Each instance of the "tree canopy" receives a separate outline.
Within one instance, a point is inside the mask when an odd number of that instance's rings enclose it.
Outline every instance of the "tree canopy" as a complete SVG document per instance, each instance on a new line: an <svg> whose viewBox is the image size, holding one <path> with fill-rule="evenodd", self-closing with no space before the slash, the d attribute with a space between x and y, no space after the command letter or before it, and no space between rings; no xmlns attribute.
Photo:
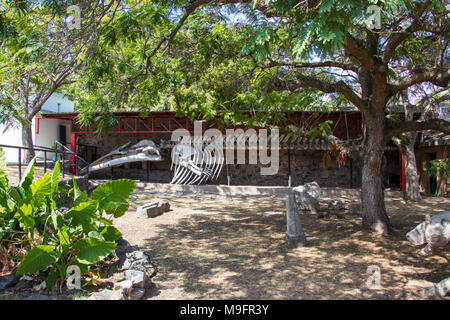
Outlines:
<svg viewBox="0 0 450 320"><path fill-rule="evenodd" d="M254 120L244 119L248 124L264 124L269 118L277 120L282 117L278 111L295 109L351 106L362 112L364 135L357 150L364 162L362 188L363 224L383 234L392 229L384 207L382 184L382 173L384 147L393 137L409 131L432 129L450 133L449 123L441 119L425 119L401 121L389 115L404 92L416 93L413 104L436 90L447 90L450 77L448 41L449 25L448 4L441 0L236 0L196 0L138 1L117 1L117 10L105 12L105 19L100 20L102 28L88 56L76 55L85 62L70 79L74 83L64 87L64 92L79 99L80 121L85 124L96 123L105 128L115 123L111 111L124 110L139 110L144 114L152 110L173 110L196 117L212 118L218 111L226 111L225 119L241 121L240 110L255 110ZM8 30L8 16L1 12L2 30ZM345 150L345 143L332 140Z"/></svg>

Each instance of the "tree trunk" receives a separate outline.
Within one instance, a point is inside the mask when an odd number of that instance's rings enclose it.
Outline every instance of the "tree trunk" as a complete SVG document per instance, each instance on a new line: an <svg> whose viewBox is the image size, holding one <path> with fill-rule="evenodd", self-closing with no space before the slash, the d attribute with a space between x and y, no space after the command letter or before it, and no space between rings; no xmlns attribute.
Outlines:
<svg viewBox="0 0 450 320"><path fill-rule="evenodd" d="M363 225L380 234L387 235L392 231L392 226L386 212L384 200L383 173L383 166L384 148L386 144L384 137L384 113L377 115L373 114L366 118L366 123L367 133L364 145L361 196Z"/></svg>
<svg viewBox="0 0 450 320"><path fill-rule="evenodd" d="M408 133L411 142L410 145L402 147L403 159L403 164L405 168L406 184L405 196L405 200L412 201L421 201L422 199L420 192L420 187L415 154L414 151L414 143L418 133Z"/></svg>
<svg viewBox="0 0 450 320"><path fill-rule="evenodd" d="M27 126L23 124L22 125L22 145L25 147L33 147L32 130L31 125ZM28 163L35 157L35 153L34 150L24 150L23 154L24 154L22 161L25 160L27 164Z"/></svg>

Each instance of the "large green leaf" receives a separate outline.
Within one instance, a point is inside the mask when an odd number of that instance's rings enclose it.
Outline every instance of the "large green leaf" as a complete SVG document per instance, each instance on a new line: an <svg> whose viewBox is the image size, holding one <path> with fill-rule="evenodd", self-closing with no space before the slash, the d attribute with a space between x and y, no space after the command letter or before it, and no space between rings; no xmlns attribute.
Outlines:
<svg viewBox="0 0 450 320"><path fill-rule="evenodd" d="M80 251L76 255L78 262L85 264L91 264L96 263L102 260L108 256L112 252L116 246L116 243L95 238L85 238L77 241L72 247L72 249Z"/></svg>
<svg viewBox="0 0 450 320"><path fill-rule="evenodd" d="M97 201L91 201L93 200L87 202L83 202L69 210L65 215L65 218L71 220L71 226L80 226L83 228L83 232L87 234L89 232L96 229L94 221L95 215L97 209L97 205L98 205Z"/></svg>
<svg viewBox="0 0 450 320"><path fill-rule="evenodd" d="M19 274L33 274L39 271L43 271L52 264L57 261L57 254L54 246L46 245L38 245L40 246L33 247L27 254L21 262L16 273Z"/></svg>
<svg viewBox="0 0 450 320"><path fill-rule="evenodd" d="M6 190L8 187L8 179L6 174L1 168L0 171L0 189Z"/></svg>
<svg viewBox="0 0 450 320"><path fill-rule="evenodd" d="M129 207L129 203L127 202L125 203L124 203L115 208L108 211L107 212L108 214L112 214L114 218L118 218L122 216L128 211Z"/></svg>
<svg viewBox="0 0 450 320"><path fill-rule="evenodd" d="M4 152L2 147L0 147L0 170L5 171L6 171L7 164Z"/></svg>
<svg viewBox="0 0 450 320"><path fill-rule="evenodd" d="M51 269L45 281L46 285L47 292L50 292L53 287L60 276L60 273L56 265L54 265Z"/></svg>
<svg viewBox="0 0 450 320"><path fill-rule="evenodd" d="M63 225L58 231L58 235L60 242L61 253L64 255L67 253L71 245L69 236L67 232L68 229L67 226Z"/></svg>
<svg viewBox="0 0 450 320"><path fill-rule="evenodd" d="M29 164L19 184L19 186L27 191L29 190L29 188L33 181L34 177L34 170L36 158L33 158L33 159Z"/></svg>
<svg viewBox="0 0 450 320"><path fill-rule="evenodd" d="M103 236L106 241L115 241L119 239L122 235L120 231L116 228L112 226L105 226L101 232Z"/></svg>
<svg viewBox="0 0 450 320"><path fill-rule="evenodd" d="M132 193L135 187L135 181L128 179L118 179L101 185L94 190L92 194L92 199L99 201L100 208L104 210L108 213L113 214L116 209L126 203L128 199Z"/></svg>
<svg viewBox="0 0 450 320"><path fill-rule="evenodd" d="M60 172L60 161L58 160L55 164L54 168L52 172L51 181L51 185L52 193L55 193L57 190L59 182Z"/></svg>
<svg viewBox="0 0 450 320"><path fill-rule="evenodd" d="M52 187L51 174L50 172L47 172L44 176L36 180L35 182L30 185L30 189L32 194L32 200L35 207L36 208L40 208L45 202L46 201L46 197L50 195L52 191Z"/></svg>
<svg viewBox="0 0 450 320"><path fill-rule="evenodd" d="M31 230L33 229L35 225L35 221L31 216L33 209L31 205L29 204L24 204L20 207L19 207L15 215L15 219L16 217L20 223L21 227L26 230Z"/></svg>
<svg viewBox="0 0 450 320"><path fill-rule="evenodd" d="M74 206L76 206L88 200L88 196L86 191L82 191L78 186L76 181L73 177L72 182L73 180L73 188L69 190L69 196L72 196L74 200L73 205Z"/></svg>

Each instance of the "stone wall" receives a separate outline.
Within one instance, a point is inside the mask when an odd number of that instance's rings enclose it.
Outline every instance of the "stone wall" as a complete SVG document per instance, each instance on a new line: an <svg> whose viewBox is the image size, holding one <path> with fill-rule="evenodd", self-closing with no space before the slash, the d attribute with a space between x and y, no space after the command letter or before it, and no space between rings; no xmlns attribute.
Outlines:
<svg viewBox="0 0 450 320"><path fill-rule="evenodd" d="M339 168L334 158L329 168L324 169L322 163L324 151L295 150L291 150L291 187L309 182L316 181L322 186L337 187L350 187L350 162L345 166ZM265 176L261 175L261 167L267 167L270 165L228 164L228 170L230 177L231 185L259 185L288 186L289 176L289 158L287 150L280 150L279 157L279 169L277 174ZM361 180L359 167L353 164L352 172L353 178L353 187L357 187ZM219 180L220 184L227 184L227 170L224 166Z"/></svg>
<svg viewBox="0 0 450 320"><path fill-rule="evenodd" d="M361 175L361 167L358 163L347 161L345 166L339 167L334 158L332 158L331 165L326 169L322 167L324 151L302 150L291 150L291 186L295 186L316 180L320 186L329 187L360 187ZM261 175L261 164L234 164L224 165L218 180L212 184L227 184L227 166L231 185L288 186L289 169L288 150L282 149L279 153L279 169L277 174L265 176ZM87 160L91 162L97 158L128 142L134 144L143 139L149 139L159 144L161 139L170 140L170 134L112 134L108 136L103 136L92 134L79 134L77 140L78 145L90 146L88 148L96 147L96 157ZM97 173L93 173L91 177L95 179L110 179L112 174L113 179L124 178L129 178L143 181L147 181L147 163L132 163L114 168L112 172L108 169ZM170 155L171 149L161 149L164 160L160 162L154 162L150 163L149 182L157 182L166 183L171 181L170 162ZM395 152L387 155L388 160L385 181L388 181L388 177L399 173L398 164L398 156ZM248 151L245 159L248 163Z"/></svg>

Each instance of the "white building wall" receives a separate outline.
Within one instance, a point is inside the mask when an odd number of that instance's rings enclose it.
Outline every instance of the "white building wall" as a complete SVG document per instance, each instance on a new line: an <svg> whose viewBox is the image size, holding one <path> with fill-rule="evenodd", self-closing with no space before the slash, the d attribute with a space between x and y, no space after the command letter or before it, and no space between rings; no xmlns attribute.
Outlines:
<svg viewBox="0 0 450 320"><path fill-rule="evenodd" d="M39 128L38 132L34 131L34 142L35 146L40 147L53 148L55 141L59 141L59 126L61 125L65 127L66 135L66 141L64 141L65 145L70 149L70 121L61 119L39 119ZM54 154L47 154L47 159L50 160L53 158ZM34 123L38 120L34 119ZM43 159L43 155L39 157Z"/></svg>
<svg viewBox="0 0 450 320"><path fill-rule="evenodd" d="M3 145L22 146L21 127L19 126L15 126L4 132L6 125L4 124L0 124L0 144ZM7 163L18 163L18 149L10 148L3 148L5 155ZM23 152L22 155L23 158Z"/></svg>
<svg viewBox="0 0 450 320"><path fill-rule="evenodd" d="M73 112L74 110L74 102L70 100L63 95L59 93L54 93L47 101L43 106L41 110L42 113L52 113L50 112L58 113L62 113Z"/></svg>
<svg viewBox="0 0 450 320"><path fill-rule="evenodd" d="M51 148L55 141L59 140L59 125L64 125L66 128L66 143L69 148L70 142L70 121L61 119L39 119L39 123L38 134L36 131L37 120L35 116L32 122L31 129L32 129L33 141L35 146L41 146ZM56 93L45 103L41 111L42 113L61 112L61 113L74 111L74 103L63 96L63 95ZM6 124L0 123L0 145L23 146L21 129L20 125L15 125L5 132ZM11 148L4 148L6 160L9 164L16 164L18 161L18 150ZM47 154L47 159L51 160L55 154ZM38 155L38 161L43 159L43 154ZM22 160L24 158L22 152Z"/></svg>

